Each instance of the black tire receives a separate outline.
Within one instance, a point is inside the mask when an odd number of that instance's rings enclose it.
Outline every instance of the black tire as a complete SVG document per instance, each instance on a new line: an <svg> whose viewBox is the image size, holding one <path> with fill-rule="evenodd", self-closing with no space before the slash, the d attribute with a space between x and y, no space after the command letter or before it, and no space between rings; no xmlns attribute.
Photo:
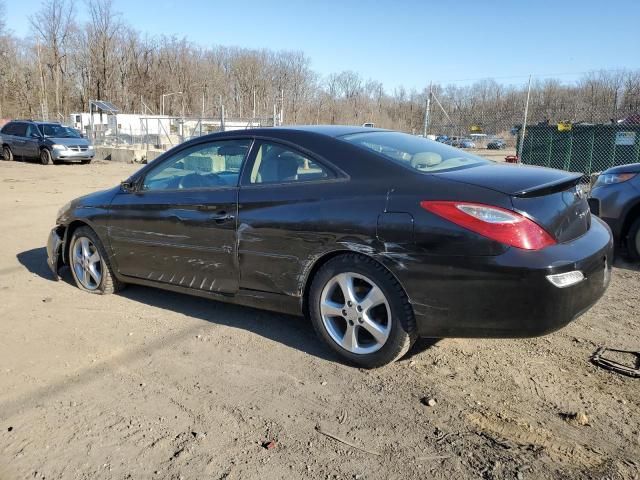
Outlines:
<svg viewBox="0 0 640 480"><path fill-rule="evenodd" d="M14 158L11 150L9 146L5 145L2 150L3 154L3 159L6 161L12 161Z"/></svg>
<svg viewBox="0 0 640 480"><path fill-rule="evenodd" d="M626 244L628 253L631 260L636 261L640 261L640 216L632 224L628 232L626 239Z"/></svg>
<svg viewBox="0 0 640 480"><path fill-rule="evenodd" d="M53 160L51 154L51 152L46 148L42 148L40 152L40 162L44 165L49 165L53 164Z"/></svg>
<svg viewBox="0 0 640 480"><path fill-rule="evenodd" d="M309 291L308 312L315 331L322 340L343 359L352 364L365 368L374 368L383 366L392 362L405 355L417 338L416 325L412 307L402 287L392 274L380 264L371 258L357 254L345 253L330 260L318 270L314 277ZM320 308L322 293L335 276L342 273L355 273L373 281L382 292L388 304L391 315L391 325L388 337L382 347L371 353L354 353L344 348L332 338L323 321ZM353 329L361 327L357 323ZM345 316L342 320L347 321Z"/></svg>
<svg viewBox="0 0 640 480"><path fill-rule="evenodd" d="M73 233L69 245L69 251L67 256L72 276L78 288L87 292L97 294L109 294L114 293L122 289L125 285L117 280L115 276L107 254L102 243L94 231L90 227L78 227ZM74 269L73 251L75 243L82 238L88 238L95 248L100 257L101 271L101 279L95 288L87 288L79 278L75 268Z"/></svg>

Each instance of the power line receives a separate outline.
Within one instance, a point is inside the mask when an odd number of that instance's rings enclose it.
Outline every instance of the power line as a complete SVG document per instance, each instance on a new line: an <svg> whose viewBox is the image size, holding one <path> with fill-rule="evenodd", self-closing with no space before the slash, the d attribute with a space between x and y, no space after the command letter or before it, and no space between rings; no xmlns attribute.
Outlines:
<svg viewBox="0 0 640 480"><path fill-rule="evenodd" d="M433 80L432 83L445 84L449 83L470 82L485 80L497 80L516 79L541 78L557 77L562 76L584 75L596 73L634 71L634 69L619 67L621 68L597 69L585 71L575 72L545 73L547 74L537 73L520 75L498 76L488 76L462 79L440 80Z"/></svg>

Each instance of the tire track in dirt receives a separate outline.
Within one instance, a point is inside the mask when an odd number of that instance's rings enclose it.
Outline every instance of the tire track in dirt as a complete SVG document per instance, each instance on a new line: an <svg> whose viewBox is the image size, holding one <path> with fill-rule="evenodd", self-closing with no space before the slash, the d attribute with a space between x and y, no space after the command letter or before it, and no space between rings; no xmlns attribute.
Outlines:
<svg viewBox="0 0 640 480"><path fill-rule="evenodd" d="M498 444L508 448L512 446L525 448L542 449L554 462L566 463L579 468L593 468L602 465L605 461L604 455L593 450L585 445L573 444L558 437L545 429L507 418L499 418L494 415L474 412L466 415L466 418L479 434L486 435Z"/></svg>

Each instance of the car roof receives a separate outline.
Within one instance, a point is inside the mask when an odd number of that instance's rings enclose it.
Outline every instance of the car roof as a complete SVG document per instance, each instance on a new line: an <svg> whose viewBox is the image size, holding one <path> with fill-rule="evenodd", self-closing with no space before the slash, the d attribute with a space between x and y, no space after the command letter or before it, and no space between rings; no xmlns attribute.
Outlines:
<svg viewBox="0 0 640 480"><path fill-rule="evenodd" d="M368 127L340 125L297 125L293 126L268 127L262 128L254 128L243 130L233 130L228 133L240 133L252 135L253 134L259 135L260 134L279 136L288 133L313 133L336 138L345 135L360 133L365 133L379 131L388 131L383 129Z"/></svg>

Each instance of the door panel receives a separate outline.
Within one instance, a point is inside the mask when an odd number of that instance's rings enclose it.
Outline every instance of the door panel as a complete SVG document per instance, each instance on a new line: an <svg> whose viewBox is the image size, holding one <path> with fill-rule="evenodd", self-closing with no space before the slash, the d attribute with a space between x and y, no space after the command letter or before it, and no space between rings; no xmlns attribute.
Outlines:
<svg viewBox="0 0 640 480"><path fill-rule="evenodd" d="M110 245L115 255L116 268L120 274L197 289L234 294L238 289L239 277L236 236L238 181L242 164L251 144L250 138L203 143L185 147L151 168L139 182L135 192L120 192L114 199L111 206L109 230Z"/></svg>
<svg viewBox="0 0 640 480"><path fill-rule="evenodd" d="M120 193L112 201L109 228L109 240L116 257L119 274L211 291L233 293L237 291L238 283L236 242L237 187L218 190L191 192L164 192Z"/></svg>
<svg viewBox="0 0 640 480"><path fill-rule="evenodd" d="M36 126L30 123L27 127L26 134L24 140L25 141L24 146L23 155L31 159L35 158L39 158L39 139L40 141L39 132Z"/></svg>

